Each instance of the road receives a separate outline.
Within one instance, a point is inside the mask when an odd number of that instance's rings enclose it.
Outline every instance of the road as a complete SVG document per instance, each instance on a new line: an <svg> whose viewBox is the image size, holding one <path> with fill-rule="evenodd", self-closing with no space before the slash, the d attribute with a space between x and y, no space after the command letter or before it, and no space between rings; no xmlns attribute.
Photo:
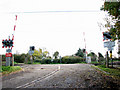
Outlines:
<svg viewBox="0 0 120 90"><path fill-rule="evenodd" d="M5 88L111 88L116 87L114 88L119 88L119 85L115 82L114 81L111 77L107 77L103 75L103 74L99 72L89 64L62 64L44 65L39 65L35 64L37 65L30 65L22 66L24 69L24 71L14 74L13 74L6 76L2 77L2 87Z"/></svg>

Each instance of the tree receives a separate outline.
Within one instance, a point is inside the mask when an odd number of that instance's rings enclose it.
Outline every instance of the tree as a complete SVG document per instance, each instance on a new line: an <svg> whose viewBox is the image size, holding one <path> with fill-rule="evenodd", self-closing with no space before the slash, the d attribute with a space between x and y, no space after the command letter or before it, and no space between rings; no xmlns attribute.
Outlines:
<svg viewBox="0 0 120 90"><path fill-rule="evenodd" d="M39 53L42 54L42 50L43 49L39 48Z"/></svg>
<svg viewBox="0 0 120 90"><path fill-rule="evenodd" d="M103 55L99 52L98 53L98 57L102 57L103 59Z"/></svg>
<svg viewBox="0 0 120 90"><path fill-rule="evenodd" d="M41 59L43 57L42 54L42 49L40 47L39 50L36 50L35 48L33 55L33 56Z"/></svg>
<svg viewBox="0 0 120 90"><path fill-rule="evenodd" d="M59 55L59 52L57 50L55 53L54 51L53 58L54 56L56 60Z"/></svg>
<svg viewBox="0 0 120 90"><path fill-rule="evenodd" d="M35 49L33 55L33 56L37 57L41 55L40 54L39 51Z"/></svg>
<svg viewBox="0 0 120 90"><path fill-rule="evenodd" d="M80 57L84 57L84 54L82 49L81 51L80 47L75 55Z"/></svg>
<svg viewBox="0 0 120 90"><path fill-rule="evenodd" d="M97 56L94 52L90 52L87 56L90 56L93 61L95 61Z"/></svg>
<svg viewBox="0 0 120 90"><path fill-rule="evenodd" d="M97 56L94 52L90 52L87 56L97 57L95 56Z"/></svg>
<svg viewBox="0 0 120 90"><path fill-rule="evenodd" d="M44 51L43 54L44 58L45 57L50 53L48 51Z"/></svg>
<svg viewBox="0 0 120 90"><path fill-rule="evenodd" d="M120 16L120 9L119 11L120 7L120 2L118 1L119 2L115 1L117 2L104 2L104 4L101 9L101 10L108 11L109 15L110 15L114 18L112 19L115 19L119 18L120 20L119 14Z"/></svg>

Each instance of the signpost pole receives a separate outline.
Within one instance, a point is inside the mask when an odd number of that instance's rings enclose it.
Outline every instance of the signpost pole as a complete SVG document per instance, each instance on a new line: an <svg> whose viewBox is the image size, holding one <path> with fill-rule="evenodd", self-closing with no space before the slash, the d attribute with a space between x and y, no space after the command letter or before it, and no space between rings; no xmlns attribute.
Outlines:
<svg viewBox="0 0 120 90"><path fill-rule="evenodd" d="M10 57L6 57L6 66L10 66Z"/></svg>
<svg viewBox="0 0 120 90"><path fill-rule="evenodd" d="M108 51L106 53L106 66L108 69L109 65L109 62Z"/></svg>
<svg viewBox="0 0 120 90"><path fill-rule="evenodd" d="M32 55L30 57L31 63L32 65L33 61Z"/></svg>
<svg viewBox="0 0 120 90"><path fill-rule="evenodd" d="M6 49L6 66L10 66L12 62L12 50L10 49Z"/></svg>
<svg viewBox="0 0 120 90"><path fill-rule="evenodd" d="M110 53L111 65L113 68L113 62L112 55L112 51L111 49Z"/></svg>
<svg viewBox="0 0 120 90"><path fill-rule="evenodd" d="M14 56L12 54L12 66L14 66Z"/></svg>

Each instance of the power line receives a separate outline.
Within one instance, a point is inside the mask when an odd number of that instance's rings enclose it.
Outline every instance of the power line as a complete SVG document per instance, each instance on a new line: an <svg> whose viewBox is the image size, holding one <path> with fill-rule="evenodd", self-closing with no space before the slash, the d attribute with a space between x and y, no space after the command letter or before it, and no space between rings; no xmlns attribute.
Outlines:
<svg viewBox="0 0 120 90"><path fill-rule="evenodd" d="M10 13L14 13L12 14L19 13L17 14L26 13L65 13L78 12L84 12L82 13L87 12L94 12L92 13L97 12L102 12L99 10L69 10L65 11L31 11L19 12L8 12Z"/></svg>

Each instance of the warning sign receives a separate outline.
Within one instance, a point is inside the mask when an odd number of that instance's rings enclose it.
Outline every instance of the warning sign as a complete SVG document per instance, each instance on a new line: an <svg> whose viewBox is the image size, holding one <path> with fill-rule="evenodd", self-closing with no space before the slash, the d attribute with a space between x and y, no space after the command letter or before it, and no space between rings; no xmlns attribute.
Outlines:
<svg viewBox="0 0 120 90"><path fill-rule="evenodd" d="M6 57L12 57L12 53L6 53Z"/></svg>

